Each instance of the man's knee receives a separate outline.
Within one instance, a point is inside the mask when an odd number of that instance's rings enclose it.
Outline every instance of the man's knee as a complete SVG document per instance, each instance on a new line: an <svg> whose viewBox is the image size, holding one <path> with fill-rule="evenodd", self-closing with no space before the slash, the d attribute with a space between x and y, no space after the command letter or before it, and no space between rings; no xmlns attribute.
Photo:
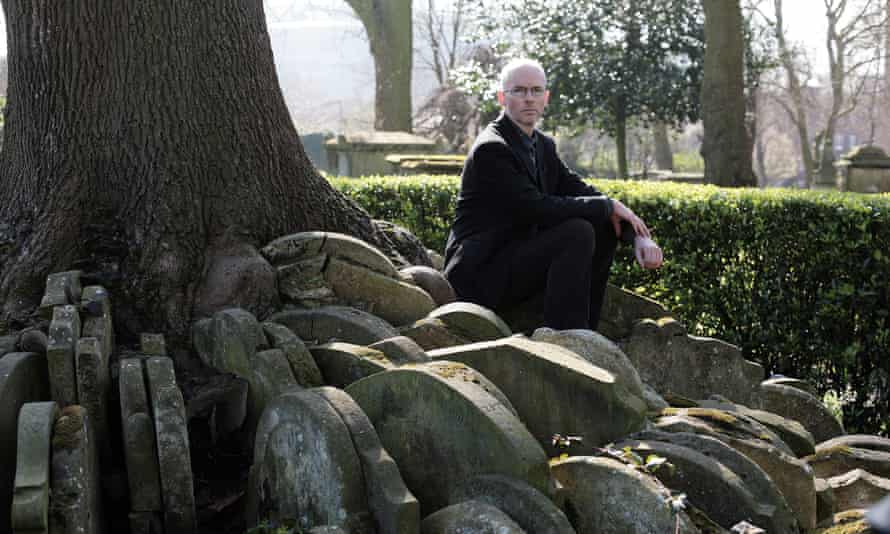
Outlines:
<svg viewBox="0 0 890 534"><path fill-rule="evenodd" d="M580 218L572 218L564 221L557 226L558 239L566 245L584 249L589 249L592 251L596 242L594 226L588 220Z"/></svg>

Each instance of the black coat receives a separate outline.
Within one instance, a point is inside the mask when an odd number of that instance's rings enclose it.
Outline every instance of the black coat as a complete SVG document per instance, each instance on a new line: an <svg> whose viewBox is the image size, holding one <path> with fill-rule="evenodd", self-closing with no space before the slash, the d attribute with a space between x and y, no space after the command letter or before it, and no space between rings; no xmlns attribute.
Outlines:
<svg viewBox="0 0 890 534"><path fill-rule="evenodd" d="M584 218L594 224L604 223L612 213L612 202L595 188L583 182L577 174L568 169L558 156L553 139L537 131L536 155L538 172L534 173L534 167L522 138L522 133L513 121L503 114L486 127L476 140L466 159L461 176L461 189L457 200L456 215L446 247L446 276L461 299L472 301L495 308L508 282L507 262L489 263L495 255L510 254L511 249L538 231L570 218Z"/></svg>

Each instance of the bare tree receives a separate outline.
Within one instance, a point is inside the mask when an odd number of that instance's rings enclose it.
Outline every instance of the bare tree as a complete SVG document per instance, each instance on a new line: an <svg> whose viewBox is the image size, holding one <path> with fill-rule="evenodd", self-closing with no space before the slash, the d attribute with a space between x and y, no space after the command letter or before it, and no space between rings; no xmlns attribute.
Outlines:
<svg viewBox="0 0 890 534"><path fill-rule="evenodd" d="M467 0L454 0L443 7L441 0L426 0L425 8L416 12L415 24L417 28L421 46L415 51L416 56L423 66L433 71L440 86L448 86L450 73L462 58L463 46L461 39L466 29L467 21Z"/></svg>
<svg viewBox="0 0 890 534"><path fill-rule="evenodd" d="M825 42L828 55L831 96L830 110L824 126L818 137L822 141L819 147L819 170L815 183L819 185L833 185L835 172L833 167L834 157L834 135L839 120L853 111L859 104L869 85L877 76L882 56L880 50L886 23L886 15L879 0L862 0L857 3L846 0L823 0L828 24Z"/></svg>

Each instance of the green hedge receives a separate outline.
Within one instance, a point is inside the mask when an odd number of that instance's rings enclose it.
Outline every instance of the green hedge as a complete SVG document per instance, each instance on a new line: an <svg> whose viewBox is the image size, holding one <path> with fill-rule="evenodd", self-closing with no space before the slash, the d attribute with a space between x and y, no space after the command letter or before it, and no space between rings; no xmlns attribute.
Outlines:
<svg viewBox="0 0 890 534"><path fill-rule="evenodd" d="M787 190L723 189L711 186L641 182L597 181L596 186L623 201L648 222L667 259L663 269L645 272L634 265L629 247L620 250L611 281L659 300L682 317L692 333L717 337L739 345L747 357L765 365L769 371L810 379L823 391L836 390L842 397L848 430L887 433L890 410L890 287L890 195L864 195ZM334 185L360 203L375 217L394 221L411 229L431 248L442 250L452 216L459 180L448 177L400 177L396 178L332 179Z"/></svg>

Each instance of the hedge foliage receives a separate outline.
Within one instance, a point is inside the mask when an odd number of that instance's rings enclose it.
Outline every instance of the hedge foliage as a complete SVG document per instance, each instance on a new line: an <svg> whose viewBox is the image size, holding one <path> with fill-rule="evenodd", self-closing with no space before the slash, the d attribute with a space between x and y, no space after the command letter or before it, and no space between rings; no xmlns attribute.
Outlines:
<svg viewBox="0 0 890 534"><path fill-rule="evenodd" d="M664 250L667 263L658 271L643 271L634 265L630 248L622 248L612 272L612 282L659 300L683 318L691 333L717 337L739 345L746 357L764 364L768 371L809 379L822 391L835 390L845 402L845 420L849 431L888 433L890 408L890 282L890 196L789 190L725 189L709 186L644 182L596 181L596 186L609 195L621 199L651 226L654 236ZM430 247L442 251L460 182L454 177L384 177L364 179L331 179L335 186L366 208L376 218L388 219L409 228Z"/></svg>

